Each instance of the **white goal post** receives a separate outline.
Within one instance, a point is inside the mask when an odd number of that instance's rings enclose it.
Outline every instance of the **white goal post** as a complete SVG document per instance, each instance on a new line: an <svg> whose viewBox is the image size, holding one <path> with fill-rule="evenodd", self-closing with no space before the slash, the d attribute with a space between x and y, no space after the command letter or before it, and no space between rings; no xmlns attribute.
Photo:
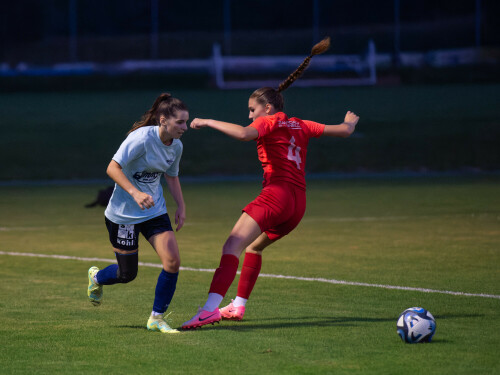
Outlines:
<svg viewBox="0 0 500 375"><path fill-rule="evenodd" d="M127 74L138 72L157 72L163 74L190 73L205 73L212 77L217 87L221 89L244 89L268 86L275 87L299 66L306 56L223 56L219 45L214 43L212 56L202 59L141 60L126 60L114 63L81 62L73 63L60 63L47 67L34 66L22 63L12 68L6 64L0 64L0 76L44 75L49 76L58 75ZM374 41L369 41L366 53L358 55L318 55L313 58L307 71L311 73L294 82L294 86L310 87L319 86L341 86L372 85L376 84L376 54ZM236 81L235 76L242 79Z"/></svg>
<svg viewBox="0 0 500 375"><path fill-rule="evenodd" d="M268 86L275 87L297 68L304 59L304 56L222 56L220 44L213 44L213 73L217 87L221 89L244 89ZM376 84L376 54L374 41L370 40L365 55L319 55L314 57L308 69L317 72L318 78L302 78L294 82L294 86L310 87L319 86L341 86L372 85ZM281 78L277 79L261 79L229 80L225 77L229 73L249 76L257 74L268 74L278 73ZM344 78L332 78L327 75L335 72L354 72L356 77ZM324 73L324 79L320 76Z"/></svg>

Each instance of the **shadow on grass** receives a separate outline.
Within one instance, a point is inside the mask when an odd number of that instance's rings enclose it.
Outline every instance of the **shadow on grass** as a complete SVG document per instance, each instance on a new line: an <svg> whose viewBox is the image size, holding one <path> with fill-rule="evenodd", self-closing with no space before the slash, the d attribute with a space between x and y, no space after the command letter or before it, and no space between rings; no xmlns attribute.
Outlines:
<svg viewBox="0 0 500 375"><path fill-rule="evenodd" d="M485 316L484 314L447 314L443 315L434 315L435 320L451 319L470 318L481 318Z"/></svg>
<svg viewBox="0 0 500 375"><path fill-rule="evenodd" d="M146 326L132 325L120 325L115 327L119 328L134 329L143 330L147 330Z"/></svg>
<svg viewBox="0 0 500 375"><path fill-rule="evenodd" d="M275 320L288 321L292 320L309 321L323 321L346 322L383 322L392 321L397 318L392 317L388 318L374 318L366 317L368 318L356 317L330 317L326 318L309 316L310 317L267 317L255 319L245 319L244 322L261 321L271 321Z"/></svg>
<svg viewBox="0 0 500 375"><path fill-rule="evenodd" d="M340 326L348 327L351 326L356 326L356 323L390 322L395 321L394 317L386 318L371 318L349 317L336 317L321 319L308 316L310 317L282 318L264 318L253 321L252 319L241 322L231 322L231 325L212 326L206 327L209 329L217 329L236 330L240 331L258 329L294 328L313 327Z"/></svg>
<svg viewBox="0 0 500 375"><path fill-rule="evenodd" d="M448 344L453 342L455 341L445 339L433 338L430 344Z"/></svg>
<svg viewBox="0 0 500 375"><path fill-rule="evenodd" d="M332 325L339 326L354 326L356 322L366 323L375 322L383 322L394 321L394 317L388 318L370 318L348 317L340 317L324 319L319 319L316 317L299 317L282 319L284 318L274 317L276 318L264 318L256 320L246 319L242 322L226 321L222 321L218 324L203 326L203 329L221 329L238 330L267 329L286 328L307 327L328 326ZM116 328L135 329L147 330L146 326L132 325L120 325ZM274 322L276 321L283 321L281 322ZM172 326L174 328L178 327Z"/></svg>
<svg viewBox="0 0 500 375"><path fill-rule="evenodd" d="M209 325L200 328L207 330L215 329L226 330L242 331L258 329L297 328L310 327L340 326L345 327L356 326L357 323L396 322L397 317L383 318L340 317L335 317L323 319L309 316L310 317L303 317L285 318L275 317L255 319L246 319L242 322L230 321L223 321L219 324ZM467 314L465 315L451 314L435 316L436 320L447 319L470 318L480 318L485 316L482 314ZM148 330L145 326L133 325L120 325L116 328ZM438 339L432 343L448 343L448 340ZM174 325L173 328L181 329Z"/></svg>

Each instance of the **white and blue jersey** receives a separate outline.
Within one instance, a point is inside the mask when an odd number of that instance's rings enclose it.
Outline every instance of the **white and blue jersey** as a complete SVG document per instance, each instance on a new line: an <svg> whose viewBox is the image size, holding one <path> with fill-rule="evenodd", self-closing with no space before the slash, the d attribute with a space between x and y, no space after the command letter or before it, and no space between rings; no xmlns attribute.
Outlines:
<svg viewBox="0 0 500 375"><path fill-rule="evenodd" d="M118 224L137 224L167 213L166 205L160 180L163 172L172 177L178 176L179 170L179 164L183 148L182 142L178 139L173 139L171 146L164 145L160 138L158 126L145 126L134 131L125 139L112 159L120 165L124 174L137 189L152 196L154 200L154 206L148 209L141 210L130 194L116 184L111 198L105 212L105 216L111 221Z"/></svg>

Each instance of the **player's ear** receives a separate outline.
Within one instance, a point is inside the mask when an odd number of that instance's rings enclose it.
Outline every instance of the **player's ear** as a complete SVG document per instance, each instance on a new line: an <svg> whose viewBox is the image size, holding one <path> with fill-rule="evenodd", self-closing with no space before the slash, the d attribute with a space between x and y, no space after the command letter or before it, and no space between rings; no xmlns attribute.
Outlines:
<svg viewBox="0 0 500 375"><path fill-rule="evenodd" d="M265 111L267 115L269 115L273 108L271 104L267 103L265 107Z"/></svg>

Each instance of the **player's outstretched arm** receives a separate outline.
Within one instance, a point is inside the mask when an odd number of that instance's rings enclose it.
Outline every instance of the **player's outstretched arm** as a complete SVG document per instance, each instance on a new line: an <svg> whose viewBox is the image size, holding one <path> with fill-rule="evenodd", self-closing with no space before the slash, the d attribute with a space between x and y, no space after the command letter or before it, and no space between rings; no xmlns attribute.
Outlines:
<svg viewBox="0 0 500 375"><path fill-rule="evenodd" d="M195 118L191 123L191 128L195 129L199 129L203 127L209 127L219 131L231 137L241 141L248 141L256 139L258 136L258 131L254 128L249 126L245 127L236 124L230 123L209 119L205 119Z"/></svg>
<svg viewBox="0 0 500 375"><path fill-rule="evenodd" d="M345 117L344 122L338 125L326 125L323 134L324 136L339 137L347 137L351 135L354 131L357 124L359 120L359 116L352 112L348 111Z"/></svg>

